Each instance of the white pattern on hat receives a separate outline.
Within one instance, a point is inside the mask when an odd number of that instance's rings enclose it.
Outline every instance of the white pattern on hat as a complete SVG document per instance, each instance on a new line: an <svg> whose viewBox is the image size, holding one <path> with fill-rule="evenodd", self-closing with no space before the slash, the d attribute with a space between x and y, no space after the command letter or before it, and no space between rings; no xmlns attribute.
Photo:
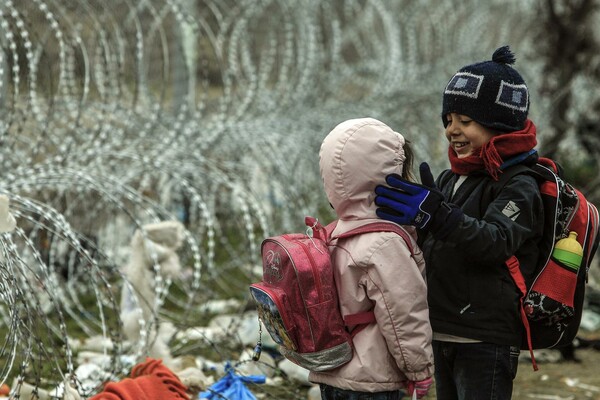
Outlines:
<svg viewBox="0 0 600 400"><path fill-rule="evenodd" d="M444 93L449 94L460 95L476 99L478 98L480 89L484 79L484 75L476 75L471 73L465 72L457 72L454 76L450 81L447 86ZM474 85L468 85L469 82L473 82L473 79L477 81L476 87L473 88Z"/></svg>
<svg viewBox="0 0 600 400"><path fill-rule="evenodd" d="M520 111L527 111L528 107L528 90L526 84L512 84L502 80L501 82L496 100L496 104ZM502 101L501 98L511 101L512 102Z"/></svg>

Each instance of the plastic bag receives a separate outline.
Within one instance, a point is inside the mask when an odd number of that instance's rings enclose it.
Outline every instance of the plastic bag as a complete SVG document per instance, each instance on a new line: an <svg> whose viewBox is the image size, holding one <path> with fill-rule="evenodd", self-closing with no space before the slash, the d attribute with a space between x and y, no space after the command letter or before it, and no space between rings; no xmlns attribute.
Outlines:
<svg viewBox="0 0 600 400"><path fill-rule="evenodd" d="M228 362L225 369L227 374L209 387L207 391L201 392L199 396L200 399L219 400L227 399L234 400L256 400L256 398L249 389L245 385L246 382L260 384L264 383L266 381L266 377L262 375L257 375L241 376L236 374Z"/></svg>

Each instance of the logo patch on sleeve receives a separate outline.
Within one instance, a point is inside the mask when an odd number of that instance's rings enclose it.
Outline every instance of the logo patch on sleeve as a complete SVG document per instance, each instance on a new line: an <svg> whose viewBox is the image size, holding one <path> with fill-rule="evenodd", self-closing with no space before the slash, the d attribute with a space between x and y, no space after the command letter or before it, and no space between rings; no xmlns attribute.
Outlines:
<svg viewBox="0 0 600 400"><path fill-rule="evenodd" d="M521 212L520 208L519 208L512 200L507 203L502 211L502 213L515 222Z"/></svg>

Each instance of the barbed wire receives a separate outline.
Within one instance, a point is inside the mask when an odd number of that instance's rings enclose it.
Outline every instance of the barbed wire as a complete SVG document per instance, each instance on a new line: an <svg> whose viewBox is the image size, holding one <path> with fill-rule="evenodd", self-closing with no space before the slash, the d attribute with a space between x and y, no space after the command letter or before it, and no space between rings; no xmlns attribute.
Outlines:
<svg viewBox="0 0 600 400"><path fill-rule="evenodd" d="M9 198L17 229L0 235L0 328L5 333L0 352L0 382L14 382L13 394L25 383L47 391L71 380L83 396L95 393L104 381L121 377L155 345L158 320L173 322L180 332L203 321L198 308L210 299L233 297L246 300L247 286L260 272L260 240L272 234L299 229L305 214L331 217L318 172L318 147L328 131L344 119L365 116L380 118L414 142L418 158L428 158L438 170L446 161L438 107L441 89L453 72L466 63L489 58L496 47L509 43L522 58L522 71L534 71L536 64L525 59L531 47L530 26L515 23L534 13L531 3L519 1L467 2L352 0L330 2L286 0L116 0L22 1L4 0L0 5L0 190ZM147 237L149 225L172 220L184 225L182 244L176 251L183 269L167 278L156 249L148 249L153 295L146 299L124 271L132 252L132 238L137 230ZM106 339L99 352L109 358L92 384L84 388L76 373L81 344L98 337ZM125 288L137 314L139 335L134 342L125 335L122 317ZM173 344L176 355L212 346L225 361L233 353L226 345L202 342ZM536 91L536 79L528 80L531 91ZM290 388L289 399L299 396Z"/></svg>

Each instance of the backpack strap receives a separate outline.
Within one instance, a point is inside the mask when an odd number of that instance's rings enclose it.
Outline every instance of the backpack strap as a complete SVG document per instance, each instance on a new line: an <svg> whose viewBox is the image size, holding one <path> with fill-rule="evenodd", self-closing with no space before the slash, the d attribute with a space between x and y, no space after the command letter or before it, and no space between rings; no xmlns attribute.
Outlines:
<svg viewBox="0 0 600 400"><path fill-rule="evenodd" d="M414 255L414 250L410 236L406 230L397 224L386 222L375 222L363 225L333 237L332 234L337 225L338 220L335 220L323 227L317 219L313 217L305 217L305 222L308 227L312 228L315 235L328 242L334 239L342 239L365 233L374 232L394 232L403 238L411 254Z"/></svg>
<svg viewBox="0 0 600 400"><path fill-rule="evenodd" d="M346 327L355 326L350 332L350 336L353 337L358 333L364 329L368 325L376 322L375 313L371 310L368 311L342 316Z"/></svg>
<svg viewBox="0 0 600 400"><path fill-rule="evenodd" d="M562 178L563 174L563 167L556 161L549 158L541 157L538 159L538 163L553 170L555 174Z"/></svg>
<svg viewBox="0 0 600 400"><path fill-rule="evenodd" d="M414 255L414 251L409 233L400 226L392 223L384 222L374 222L353 229L333 237L331 235L337 224L337 220L325 226L325 228L331 240L336 239L342 239L365 233L374 232L393 232L399 235L405 242L412 256ZM368 325L376 322L375 313L371 310L368 311L347 315L343 317L346 326L354 326L356 327L350 331L351 337L353 337Z"/></svg>
<svg viewBox="0 0 600 400"><path fill-rule="evenodd" d="M410 251L411 255L414 255L414 251L411 240L410 236L406 230L400 226L392 223L382 222L374 222L353 229L331 238L331 240L336 239L343 239L360 234L372 232L393 232L397 234L402 237Z"/></svg>
<svg viewBox="0 0 600 400"><path fill-rule="evenodd" d="M518 288L521 295L519 299L520 305L520 314L526 333L528 347L531 358L534 371L538 371L538 368L533 351L532 346L531 333L528 319L524 304L524 300L527 293L527 289L525 281L520 269L520 264L517 258L514 255L506 261L506 264L513 280Z"/></svg>
<svg viewBox="0 0 600 400"><path fill-rule="evenodd" d="M359 325L367 325L376 322L374 313L371 309L370 311L368 311L352 314L347 315L343 317L346 326Z"/></svg>

